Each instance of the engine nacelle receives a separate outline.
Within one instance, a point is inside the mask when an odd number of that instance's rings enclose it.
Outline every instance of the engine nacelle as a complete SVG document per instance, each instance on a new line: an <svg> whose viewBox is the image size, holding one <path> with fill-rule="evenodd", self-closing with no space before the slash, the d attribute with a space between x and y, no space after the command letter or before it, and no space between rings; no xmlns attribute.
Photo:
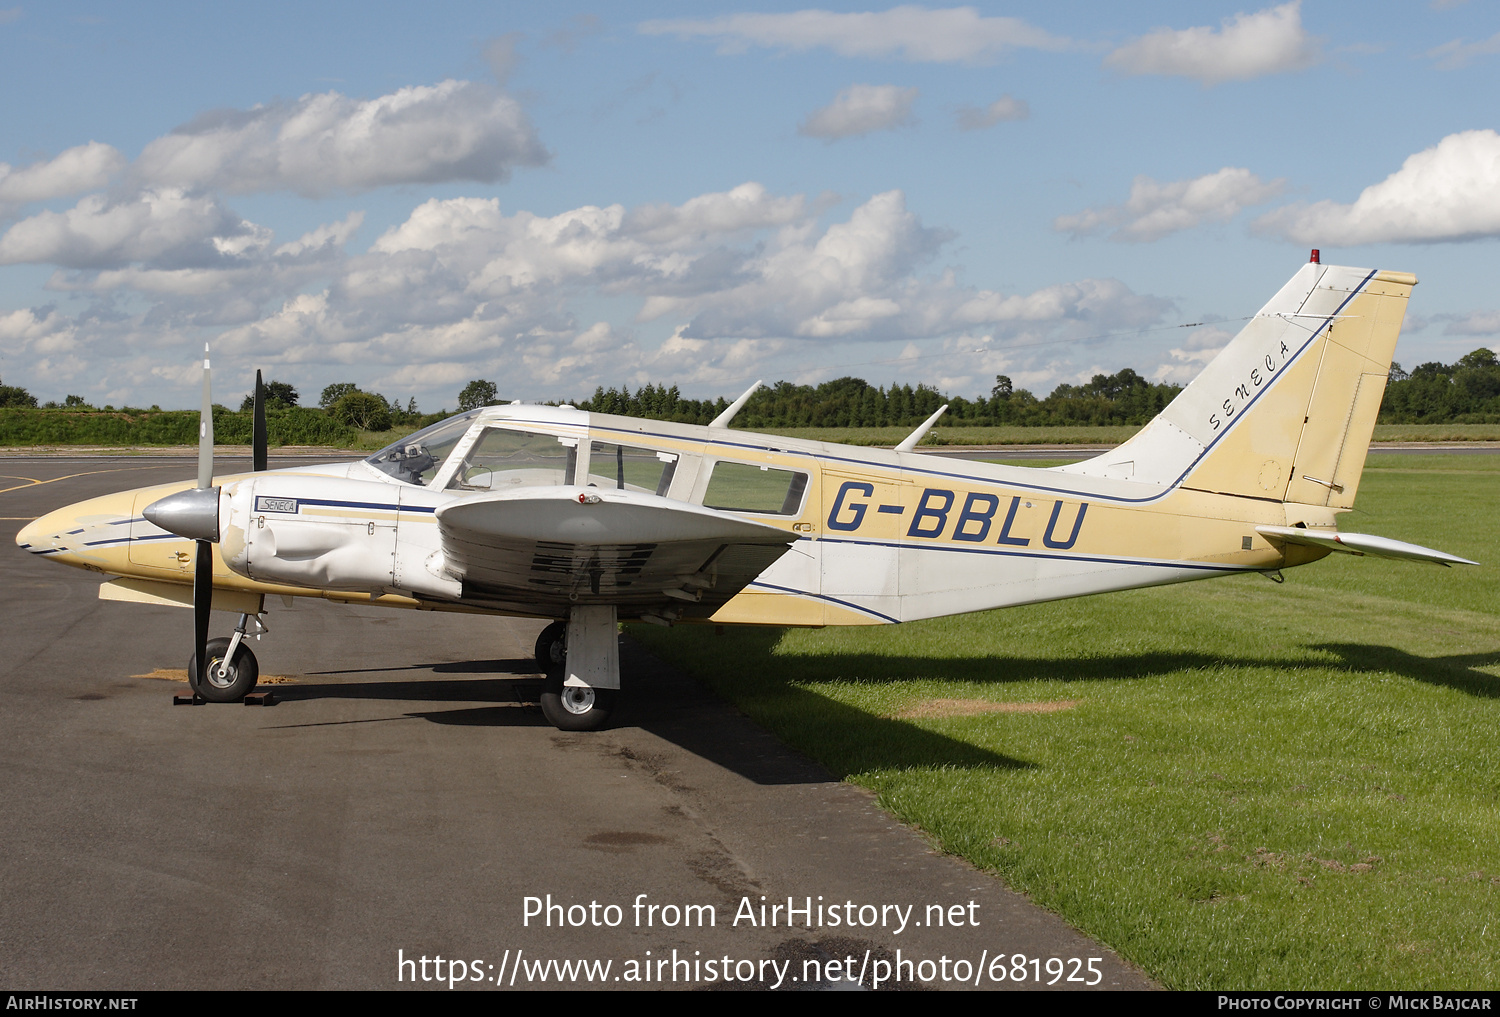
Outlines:
<svg viewBox="0 0 1500 1017"><path fill-rule="evenodd" d="M380 591L393 586L399 513L399 491L390 485L346 479L281 474L259 476L225 486L220 510L220 549L223 560L234 571L253 580L328 589Z"/></svg>

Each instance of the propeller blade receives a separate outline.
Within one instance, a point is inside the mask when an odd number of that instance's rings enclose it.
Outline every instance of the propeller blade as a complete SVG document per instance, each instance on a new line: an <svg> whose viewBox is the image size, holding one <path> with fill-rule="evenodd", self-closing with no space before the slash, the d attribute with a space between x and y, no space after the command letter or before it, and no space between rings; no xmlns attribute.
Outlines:
<svg viewBox="0 0 1500 1017"><path fill-rule="evenodd" d="M206 647L211 614L213 577L212 541L200 537L195 542L195 562L193 592L194 621L195 625L194 658L199 683L206 683L208 663ZM217 539L217 491L212 487L214 434L211 395L211 375L208 344L205 345L202 405L200 413L200 434L197 491L192 493L213 491L213 539Z"/></svg>
<svg viewBox="0 0 1500 1017"><path fill-rule="evenodd" d="M212 488L214 435L211 396L209 349L205 343L205 351L202 404L200 415L200 429L198 475L197 487L204 490Z"/></svg>
<svg viewBox="0 0 1500 1017"><path fill-rule="evenodd" d="M268 469L267 437L267 428L265 412L265 397L261 371L257 370L253 406L253 425L252 444L253 470L257 473Z"/></svg>
<svg viewBox="0 0 1500 1017"><path fill-rule="evenodd" d="M207 682L208 663L206 650L212 605L213 576L212 545L209 541L199 540L196 544L193 602L195 629L195 649L196 673L201 684Z"/></svg>

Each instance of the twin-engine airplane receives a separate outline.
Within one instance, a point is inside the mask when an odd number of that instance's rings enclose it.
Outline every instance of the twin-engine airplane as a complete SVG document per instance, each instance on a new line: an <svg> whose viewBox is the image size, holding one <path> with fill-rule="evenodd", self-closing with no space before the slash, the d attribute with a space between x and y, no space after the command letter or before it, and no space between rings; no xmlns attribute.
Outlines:
<svg viewBox="0 0 1500 1017"><path fill-rule="evenodd" d="M584 731L604 724L620 688L618 620L813 626L889 623L1305 564L1334 551L1445 564L1474 562L1397 540L1337 531L1336 516L1352 508L1414 275L1317 264L1315 255L1166 409L1124 445L1085 462L1047 469L944 460L911 451L937 415L891 452L731 430L727 426L749 392L705 428L529 404L488 407L446 419L358 462L269 471L258 377L254 472L214 478L207 360L197 486L167 485L101 497L53 512L28 524L16 539L29 552L112 576L99 593L109 599L194 606L197 631L189 681L203 699L232 702L254 689L258 665L242 638L270 595L555 619L537 643L545 717L559 728ZM241 613L232 638L207 642L210 607Z"/></svg>

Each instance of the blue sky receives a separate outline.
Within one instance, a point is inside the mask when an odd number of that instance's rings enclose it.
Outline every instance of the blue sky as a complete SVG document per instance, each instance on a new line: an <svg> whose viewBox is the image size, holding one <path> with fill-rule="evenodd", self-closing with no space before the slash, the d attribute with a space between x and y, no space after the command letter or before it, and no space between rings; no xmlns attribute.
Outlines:
<svg viewBox="0 0 1500 1017"><path fill-rule="evenodd" d="M1155 378L1185 382L1318 246L1327 262L1414 271L1420 278L1396 358L1404 364L1454 359L1500 333L1494 243L1500 231L1499 18L1486 3L1020 3L966 7L761 4L476 4L36 5L0 3L0 345L0 377L47 400L75 392L96 403L190 406L202 343L213 344L219 398L235 403L258 366L313 399L326 383L346 380L430 410L452 405L467 379L492 378L506 398L580 398L599 385L675 383L692 396L732 395L758 378L815 382L851 373L880 384L924 381L962 395L986 394L998 372L1037 392L1127 366Z"/></svg>

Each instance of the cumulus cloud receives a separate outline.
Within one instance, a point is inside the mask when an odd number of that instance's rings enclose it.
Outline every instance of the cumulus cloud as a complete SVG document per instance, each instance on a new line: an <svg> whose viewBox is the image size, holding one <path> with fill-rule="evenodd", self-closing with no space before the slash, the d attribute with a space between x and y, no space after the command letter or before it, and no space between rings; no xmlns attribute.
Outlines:
<svg viewBox="0 0 1500 1017"><path fill-rule="evenodd" d="M270 232L237 217L212 196L194 195L175 188L150 189L122 200L112 200L102 194L88 195L66 212L45 211L16 223L0 237L0 264L49 263L72 268L100 268L145 261L172 267L213 264L266 244Z"/></svg>
<svg viewBox="0 0 1500 1017"><path fill-rule="evenodd" d="M651 242L660 243L705 239L714 234L730 234L740 231L787 225L805 219L809 213L809 204L803 196L776 197L769 194L761 184L749 182L724 193L713 193L697 196L678 206L663 204L644 205L631 210L622 222L623 232Z"/></svg>
<svg viewBox="0 0 1500 1017"><path fill-rule="evenodd" d="M1283 178L1265 182L1246 168L1226 167L1218 171L1194 179L1162 183L1145 176L1138 176L1133 183L1129 199L1122 205L1096 207L1071 215L1060 216L1053 221L1056 230L1080 237L1110 230L1110 239L1124 241L1153 241L1207 222L1228 220L1245 208L1271 200L1284 192L1286 183Z"/></svg>
<svg viewBox="0 0 1500 1017"><path fill-rule="evenodd" d="M1438 316L1446 322L1442 334L1458 336L1490 336L1500 334L1500 311L1475 311L1463 316L1442 315Z"/></svg>
<svg viewBox="0 0 1500 1017"><path fill-rule="evenodd" d="M639 299L636 323L673 322L673 348L702 372L731 371L748 357L772 356L792 342L936 338L979 325L1021 329L1084 322L1105 326L1153 321L1166 304L1134 294L1115 280L1090 280L1019 297L961 287L947 274L928 280L917 271L951 236L922 225L897 192L875 195L841 221L818 230L815 204L802 197L773 197L755 183L728 192L702 195L676 206L585 206L548 217L502 211L497 199L461 198L427 201L374 242L368 254L347 259L324 293L290 297L279 311L225 335L232 347L276 356L378 363L459 363L505 352L526 358L564 358L585 382L593 371L663 368L624 336L618 349L600 345L598 324L582 329L573 317L578 301L598 293Z"/></svg>
<svg viewBox="0 0 1500 1017"><path fill-rule="evenodd" d="M126 166L126 159L112 146L97 141L65 150L53 159L40 161L17 169L0 162L0 201L20 203L49 200L103 187Z"/></svg>
<svg viewBox="0 0 1500 1017"><path fill-rule="evenodd" d="M874 196L854 210L847 222L830 224L821 237L794 236L743 267L734 283L704 293L684 306L698 309L684 335L695 338L907 334L928 311L941 314L946 295L911 278L915 267L933 255L950 238L947 232L925 228L906 208L902 192L894 191Z"/></svg>
<svg viewBox="0 0 1500 1017"><path fill-rule="evenodd" d="M739 13L708 19L653 20L640 24L639 32L652 35L673 35L685 39L716 39L725 52L741 51L753 45L799 51L825 47L847 57L896 57L915 62L983 62L1016 48L1055 50L1067 47L1068 42L1014 17L983 17L972 7L933 10L914 6L899 6L883 12L843 13L813 9L787 13Z"/></svg>
<svg viewBox="0 0 1500 1017"><path fill-rule="evenodd" d="M354 211L341 221L322 225L304 234L297 240L282 245L275 250L275 256L300 259L343 248L362 224L364 212Z"/></svg>
<svg viewBox="0 0 1500 1017"><path fill-rule="evenodd" d="M503 209L495 198L465 197L424 201L359 255L343 251L361 222L357 214L281 243L264 234L211 265L172 266L143 259L107 268L63 269L52 283L96 304L73 319L43 307L0 318L0 338L33 353L27 365L39 364L49 335L54 373L79 355L99 363L97 384L110 390L165 392L161 350L198 348L207 337L223 364L277 369L306 387L347 379L391 378L389 393L450 401L460 382L477 376L504 378L512 395L574 396L599 384L670 382L725 391L761 374L795 378L819 365L871 357L847 352L857 344L946 342L985 333L984 343L1084 336L1154 323L1171 304L1108 279L1080 280L1022 295L969 287L931 264L953 234L924 225L897 191L874 195L831 223L822 222L827 205L802 195L777 195L751 183L670 205L586 205L549 216ZM53 251L120 257L150 253L139 240L105 242L103 226L86 217L83 225L54 224ZM634 309L634 318L600 321L596 308L601 297ZM148 298L150 310L131 314L115 294ZM105 219L114 207L79 203ZM187 236L218 236L206 225ZM964 368L981 362L965 352Z"/></svg>
<svg viewBox="0 0 1500 1017"><path fill-rule="evenodd" d="M1500 134L1490 129L1467 131L1445 137L1437 145L1408 157L1398 171L1364 190L1351 205L1327 201L1287 206L1264 215L1253 225L1258 232L1303 243L1350 246L1369 243L1400 242L1413 243L1463 241L1500 235Z"/></svg>
<svg viewBox="0 0 1500 1017"><path fill-rule="evenodd" d="M1023 120L1029 118L1029 105L1023 100L1019 100L1007 94L982 108L964 106L957 109L956 116L958 126L964 131L986 129L1004 121Z"/></svg>
<svg viewBox="0 0 1500 1017"><path fill-rule="evenodd" d="M76 325L52 305L35 309L22 309L0 316L0 341L9 349L25 348L34 355L43 355L69 352L75 348Z"/></svg>
<svg viewBox="0 0 1500 1017"><path fill-rule="evenodd" d="M242 219L212 198L163 189L112 202L101 195L89 196L64 213L47 212L22 221L0 238L0 263L26 261L58 265L46 287L74 294L93 302L78 320L78 334L88 342L94 354L107 360L119 355L119 348L168 345L198 329L230 327L261 319L267 302L328 278L345 256L344 246L362 221L361 212L311 230L296 240L275 247L270 230ZM146 299L149 309L132 317L121 312L132 296Z"/></svg>
<svg viewBox="0 0 1500 1017"><path fill-rule="evenodd" d="M1108 325L1112 327L1146 324L1156 320L1169 306L1158 298L1136 295L1122 283L1113 279L1088 279L1044 287L1030 294L1008 295L990 291L979 291L959 306L954 313L954 320L967 325L988 324L1029 325L1067 321L1082 321Z"/></svg>
<svg viewBox="0 0 1500 1017"><path fill-rule="evenodd" d="M1104 64L1126 74L1184 76L1208 85L1304 69L1321 60L1320 41L1306 34L1300 19L1300 0L1251 14L1238 14L1224 21L1219 32L1207 26L1176 30L1164 27L1130 42L1106 56Z"/></svg>
<svg viewBox="0 0 1500 1017"><path fill-rule="evenodd" d="M890 85L878 86L855 84L841 91L830 105L816 111L799 127L799 134L833 140L864 135L875 131L895 128L913 121L911 108L918 95L918 89Z"/></svg>
<svg viewBox="0 0 1500 1017"><path fill-rule="evenodd" d="M310 197L398 184L458 181L498 182L507 179L513 167L542 165L549 156L517 101L484 85L449 79L434 86L411 86L372 100L356 100L334 92L305 95L296 101L206 113L146 146L134 166L139 179L153 186L195 189L211 188L233 193L290 190Z"/></svg>
<svg viewBox="0 0 1500 1017"><path fill-rule="evenodd" d="M1484 40L1473 43L1466 43L1461 40L1454 40L1427 51L1425 56L1434 60L1436 68L1442 70L1454 70L1464 68L1475 59L1500 53L1500 32Z"/></svg>

